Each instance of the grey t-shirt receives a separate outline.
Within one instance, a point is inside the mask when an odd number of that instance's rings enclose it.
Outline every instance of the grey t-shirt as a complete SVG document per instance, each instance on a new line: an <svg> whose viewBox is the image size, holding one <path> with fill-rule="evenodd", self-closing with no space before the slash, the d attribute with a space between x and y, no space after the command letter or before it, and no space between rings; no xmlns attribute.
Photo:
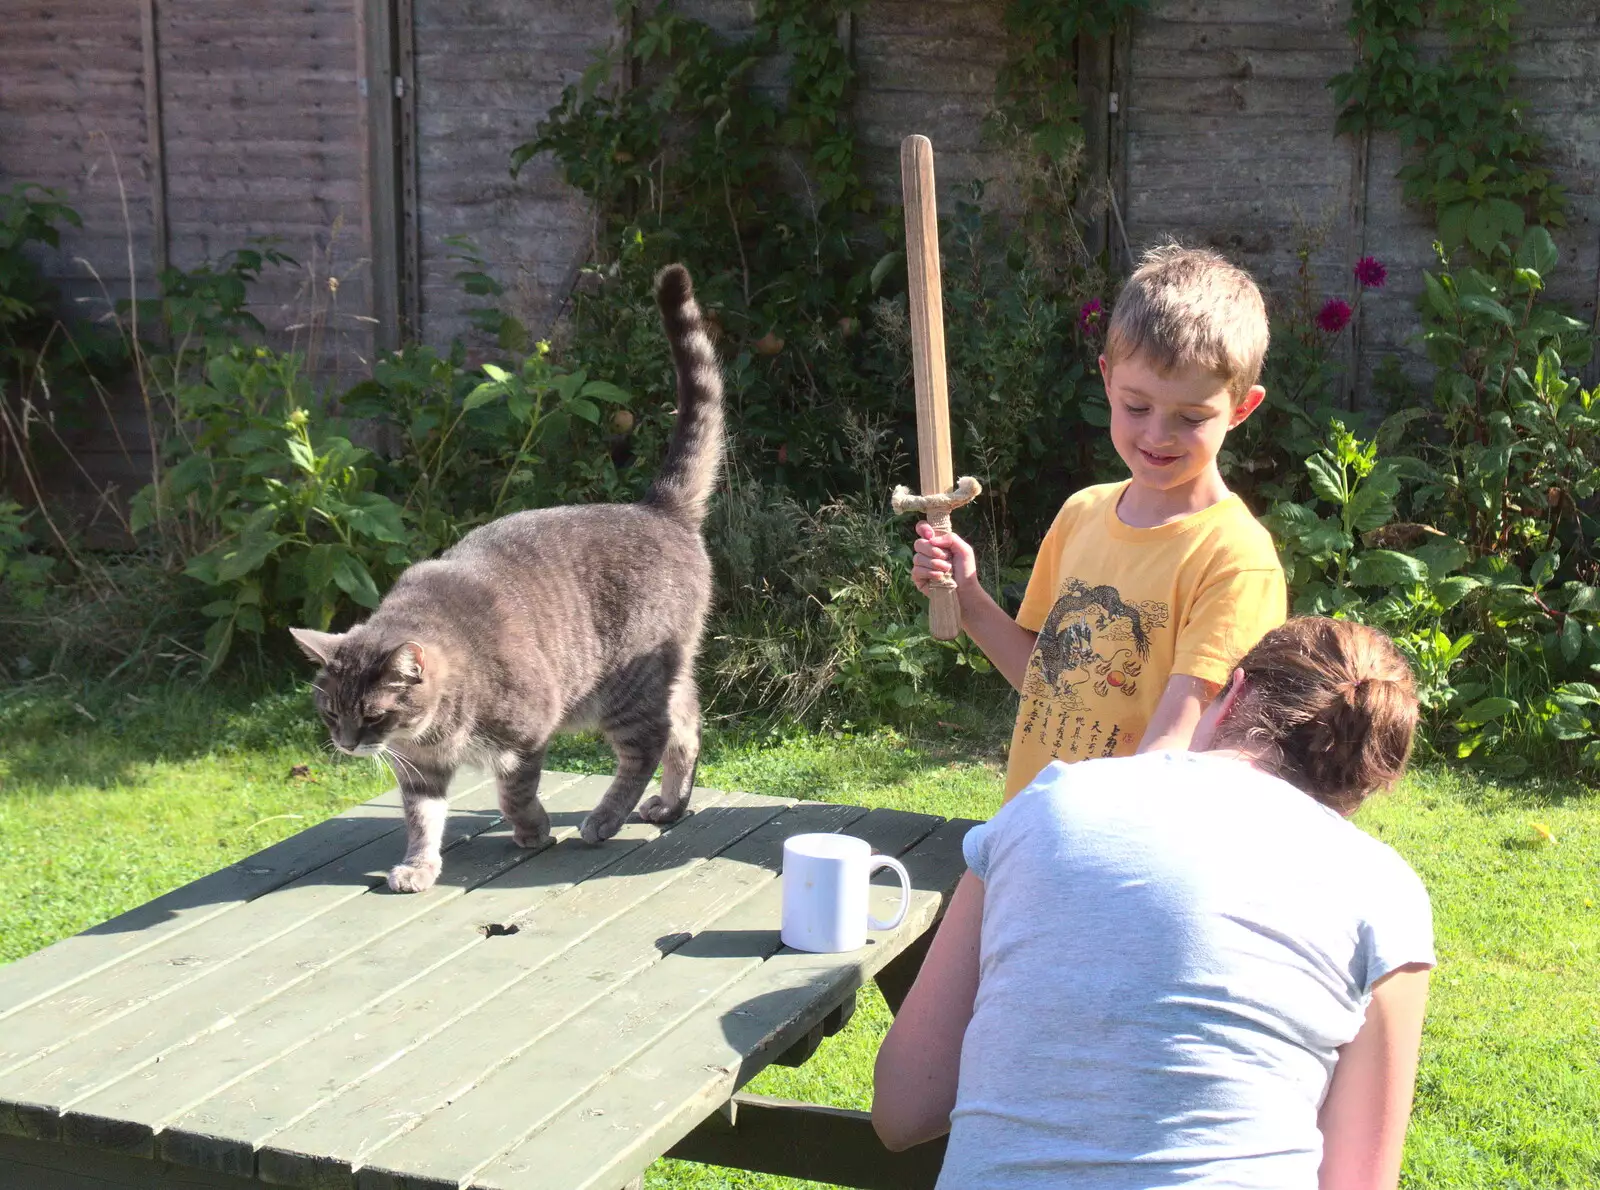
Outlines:
<svg viewBox="0 0 1600 1190"><path fill-rule="evenodd" d="M1159 753L1050 767L964 842L968 864L985 885L979 991L964 1041L948 1153L937 1190L1158 1190L1169 1187L1227 1187L1231 1190L1315 1190L1322 1151L1316 1119L1341 1047L1359 1032L1374 981L1399 965L1434 962L1430 904L1420 880L1394 851L1287 784L1236 760L1185 753Z"/></svg>

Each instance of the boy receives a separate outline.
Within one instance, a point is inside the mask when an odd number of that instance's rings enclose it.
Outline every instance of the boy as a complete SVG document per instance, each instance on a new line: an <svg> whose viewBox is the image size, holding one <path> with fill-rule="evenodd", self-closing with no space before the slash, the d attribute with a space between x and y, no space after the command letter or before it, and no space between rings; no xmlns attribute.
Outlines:
<svg viewBox="0 0 1600 1190"><path fill-rule="evenodd" d="M1263 297L1248 274L1213 252L1167 245L1148 252L1116 301L1099 363L1110 406L1112 443L1131 473L1129 480L1086 488L1067 499L1041 545L1021 608L1014 622L978 584L972 548L955 534L935 537L927 523L919 523L912 577L921 590L936 572L954 576L965 630L1021 694L1003 794L1008 801L1049 763L1187 746L1202 711L1248 648L1287 617L1285 578L1270 536L1225 484L1215 461L1226 434L1255 411L1266 394L1257 381L1269 339Z"/></svg>

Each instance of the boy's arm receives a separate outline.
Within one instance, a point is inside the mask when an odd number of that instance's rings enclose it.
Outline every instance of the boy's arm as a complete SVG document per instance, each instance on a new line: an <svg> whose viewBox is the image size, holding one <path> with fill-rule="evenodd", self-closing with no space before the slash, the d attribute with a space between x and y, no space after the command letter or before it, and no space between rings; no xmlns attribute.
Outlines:
<svg viewBox="0 0 1600 1190"><path fill-rule="evenodd" d="M935 575L947 575L954 579L961 611L962 627L1011 685L1021 691L1037 634L1018 625L992 598L977 579L975 558L970 545L954 533L936 535L926 521L917 525L912 575L915 585L926 595L929 583Z"/></svg>
<svg viewBox="0 0 1600 1190"><path fill-rule="evenodd" d="M1221 688L1219 684L1185 674L1174 674L1168 681L1137 750L1141 753L1162 750L1187 750L1202 713Z"/></svg>
<svg viewBox="0 0 1600 1190"><path fill-rule="evenodd" d="M1183 618L1176 644L1172 673L1138 747L1138 751L1187 750L1201 715L1244 654L1269 631L1284 623L1287 601L1283 574L1274 557L1270 566L1228 567L1205 584Z"/></svg>
<svg viewBox="0 0 1600 1190"><path fill-rule="evenodd" d="M1011 685L1020 692L1026 677L1028 662L1039 635L1022 627L1000 607L979 583L957 589L963 628Z"/></svg>

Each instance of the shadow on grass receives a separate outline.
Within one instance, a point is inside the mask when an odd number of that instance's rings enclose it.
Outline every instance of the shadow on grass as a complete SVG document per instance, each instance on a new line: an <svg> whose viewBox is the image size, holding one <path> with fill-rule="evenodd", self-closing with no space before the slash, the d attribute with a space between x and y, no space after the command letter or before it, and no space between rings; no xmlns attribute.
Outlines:
<svg viewBox="0 0 1600 1190"><path fill-rule="evenodd" d="M139 766L156 762L184 762L198 757L293 749L309 760L321 758L324 738L305 683L285 679L279 687L265 692L222 683L183 683L132 691L72 685L60 679L18 685L0 692L0 756L4 756L0 797L19 790L44 791L67 786L110 787L128 780Z"/></svg>
<svg viewBox="0 0 1600 1190"><path fill-rule="evenodd" d="M203 757L295 752L304 761L321 761L326 755L326 735L313 710L307 678L285 671L266 686L235 681L182 681L134 690L77 684L55 676L0 691L0 799L20 791L46 792L65 787L109 788L131 780L139 767L153 763L182 763ZM975 760L1002 760L1011 719L987 709L956 710L928 723L902 729L829 729L810 731L767 723L720 723L704 728L698 784L808 800L839 800L862 788L892 786ZM547 769L607 774L615 770L615 755L601 737L588 734L558 737L547 752Z"/></svg>
<svg viewBox="0 0 1600 1190"><path fill-rule="evenodd" d="M1574 772L1563 772L1552 757L1549 769L1513 777L1498 777L1489 772L1475 769L1424 765L1423 769L1442 789L1447 790L1464 806L1480 814L1491 815L1511 811L1530 811L1598 797L1600 792L1589 778Z"/></svg>

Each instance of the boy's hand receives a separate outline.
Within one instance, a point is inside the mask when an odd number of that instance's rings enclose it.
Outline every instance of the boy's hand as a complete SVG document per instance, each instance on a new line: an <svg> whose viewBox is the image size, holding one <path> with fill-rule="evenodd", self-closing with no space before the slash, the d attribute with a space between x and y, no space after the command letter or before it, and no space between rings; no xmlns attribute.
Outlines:
<svg viewBox="0 0 1600 1190"><path fill-rule="evenodd" d="M938 536L926 521L917 523L916 530L918 538L914 544L914 556L911 577L918 590L927 596L930 583L936 575L948 575L954 578L958 592L967 587L976 585L976 562L972 547L953 532Z"/></svg>

